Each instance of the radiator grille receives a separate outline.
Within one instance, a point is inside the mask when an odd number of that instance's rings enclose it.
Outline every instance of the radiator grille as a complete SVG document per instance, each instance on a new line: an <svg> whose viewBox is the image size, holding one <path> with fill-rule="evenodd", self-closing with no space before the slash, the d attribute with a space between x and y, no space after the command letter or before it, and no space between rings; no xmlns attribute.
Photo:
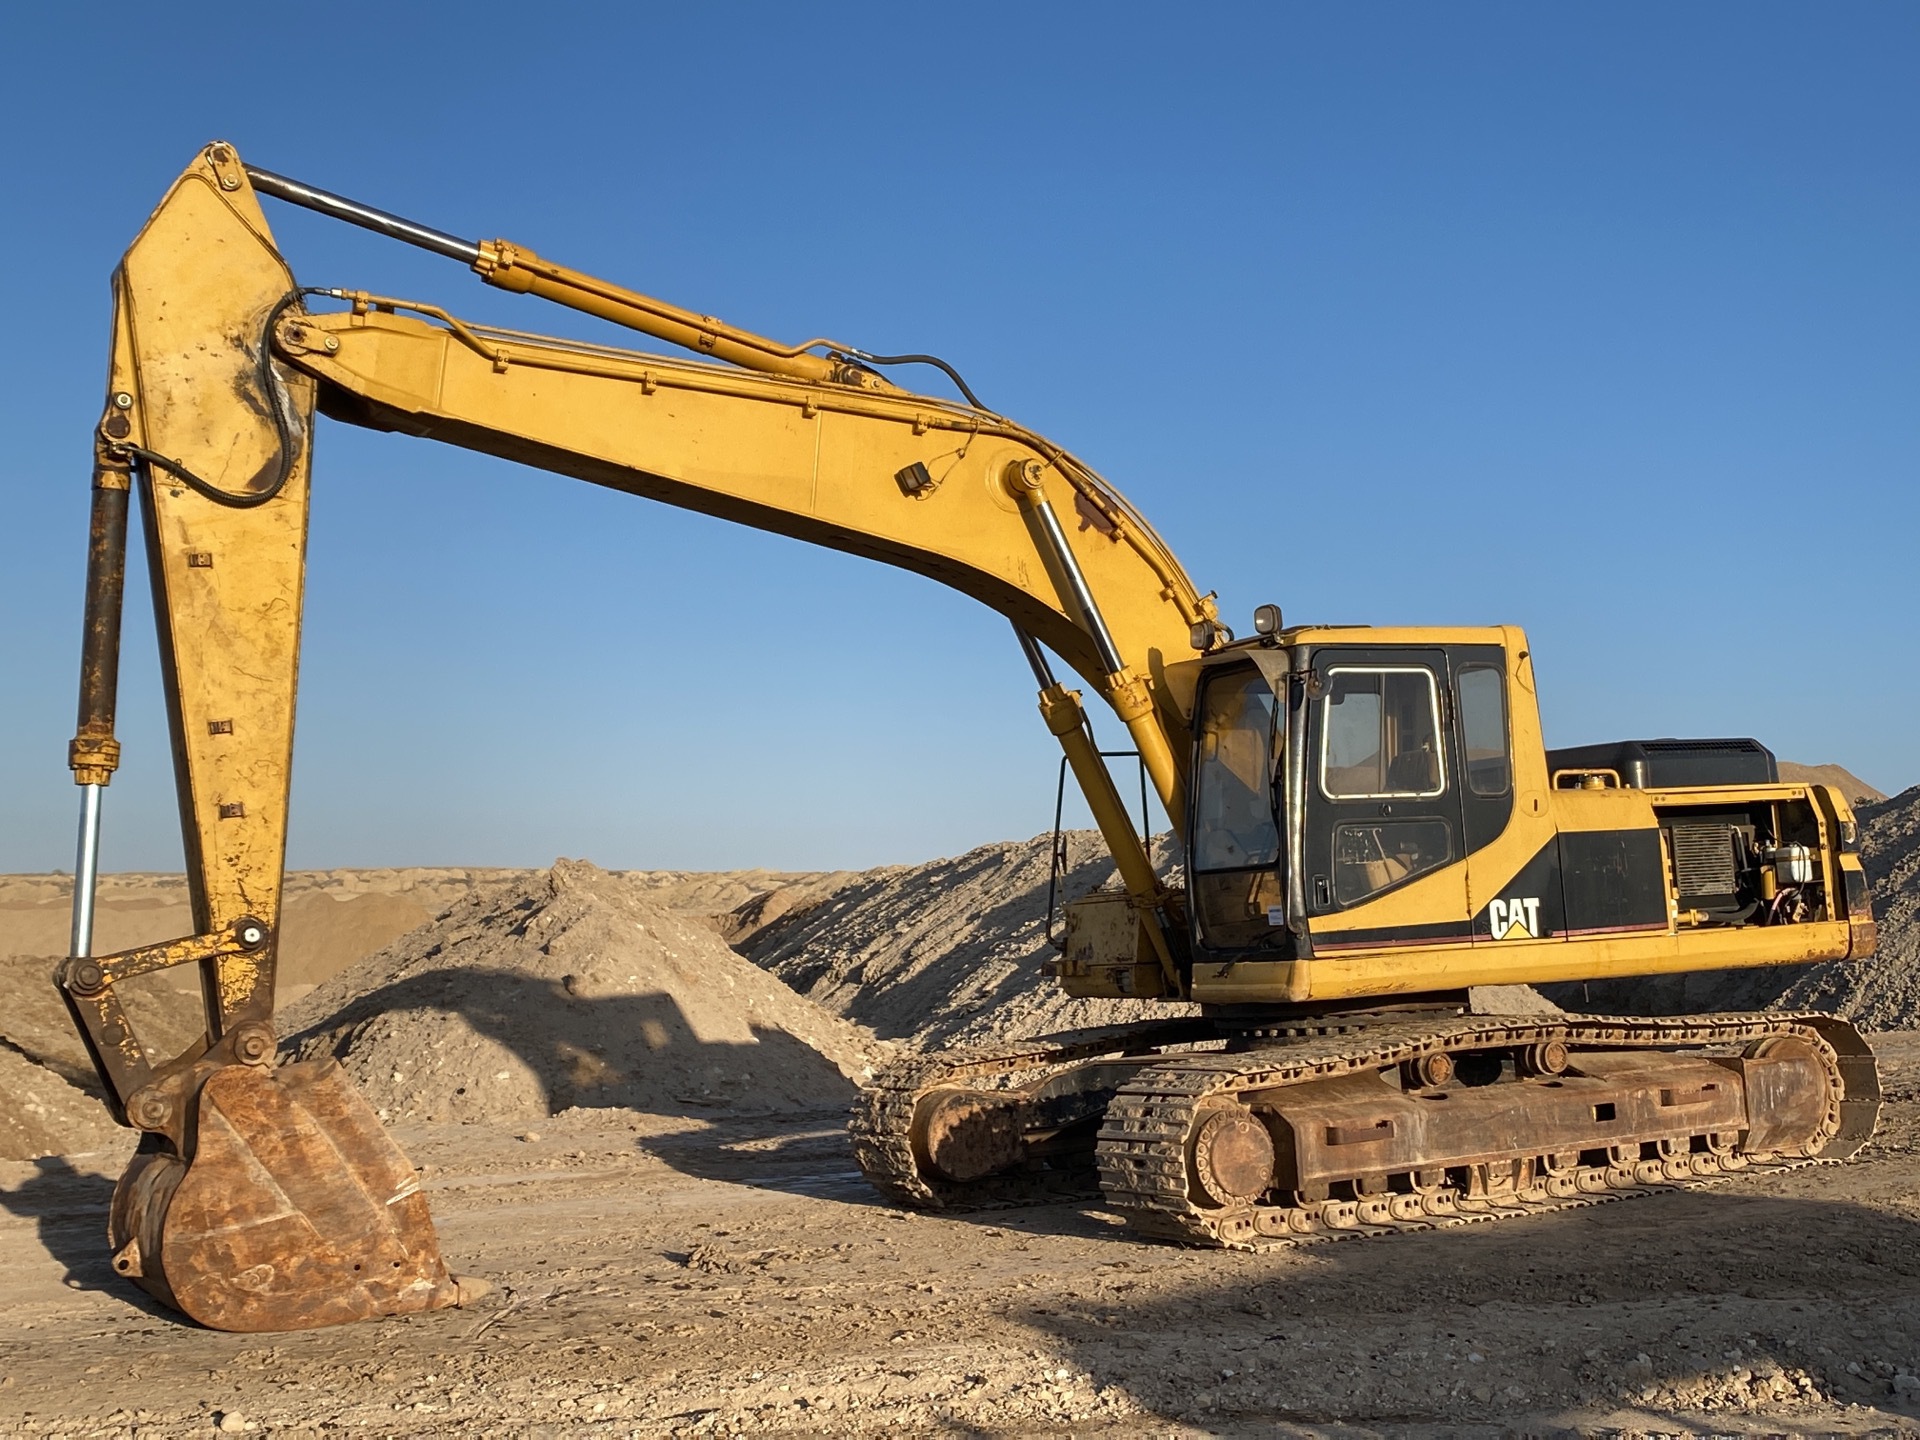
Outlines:
<svg viewBox="0 0 1920 1440"><path fill-rule="evenodd" d="M1673 861L1677 888L1681 894L1691 896L1733 895L1738 891L1733 826L1697 823L1672 825L1671 829Z"/></svg>

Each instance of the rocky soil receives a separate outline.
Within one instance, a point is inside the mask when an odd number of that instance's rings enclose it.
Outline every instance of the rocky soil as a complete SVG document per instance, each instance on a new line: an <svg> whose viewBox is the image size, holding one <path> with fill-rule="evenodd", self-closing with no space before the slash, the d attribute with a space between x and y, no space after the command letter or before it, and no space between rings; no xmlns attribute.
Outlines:
<svg viewBox="0 0 1920 1440"><path fill-rule="evenodd" d="M1046 966L1059 953L1046 940L1052 837L983 846L957 857L915 866L889 867L846 879L825 895L735 941L746 955L813 1001L888 1038L918 1046L1003 1040L1176 1013L1173 1008L1136 1001L1072 999L1060 993ZM1096 831L1068 831L1062 837L1067 859L1058 898L1077 897L1113 880L1113 866ZM1169 863L1162 844L1161 869Z"/></svg>
<svg viewBox="0 0 1920 1440"><path fill-rule="evenodd" d="M94 1151L121 1146L121 1133L97 1097L75 1086L58 1074L11 1047L0 1047L0 1150L0 1156L25 1157Z"/></svg>
<svg viewBox="0 0 1920 1440"><path fill-rule="evenodd" d="M0 1158L23 1158L86 1149L112 1132L89 1059L50 980L67 946L72 880L64 875L0 876L0 1097L11 1103L16 1119L0 1118ZM489 896L516 905L549 883L547 871L418 868L292 872L287 878L277 992L284 1032L289 1016L312 1015L317 1021L360 1000L360 1023L382 1029L365 1014L367 994L401 978L376 967L361 983L329 987L330 1000L303 1007L301 1000L344 970L454 910L466 917L489 914ZM631 872L621 875L621 896L670 913L660 924L697 930L682 943L693 953L744 976L752 970L715 938L751 937L760 924L825 896L852 877L757 870L741 872ZM191 913L183 876L132 873L101 876L97 898L96 951L110 952L171 939L191 931ZM202 1033L203 1019L196 971L184 969L137 978L121 988L122 1000L154 1060L174 1056ZM509 978L500 992L561 982L564 973ZM396 965L439 942L430 937L392 957ZM753 971L748 982L778 997L792 998ZM376 1058L371 1050L358 1067L369 1081L378 1075ZM416 1008L406 1022L388 1021L384 1029L396 1035L425 1012ZM663 1017L654 1024L676 1034L685 1031L677 1018ZM459 952L464 961L480 957L470 945ZM389 990L386 997L400 1004L405 992ZM445 1016L421 1023L445 1028ZM475 988L455 977L454 989Z"/></svg>

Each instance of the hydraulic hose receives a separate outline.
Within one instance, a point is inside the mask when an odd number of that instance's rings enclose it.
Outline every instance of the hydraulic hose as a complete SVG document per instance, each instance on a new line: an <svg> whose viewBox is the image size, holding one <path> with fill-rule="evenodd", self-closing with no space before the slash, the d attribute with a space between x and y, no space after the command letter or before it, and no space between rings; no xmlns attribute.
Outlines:
<svg viewBox="0 0 1920 1440"><path fill-rule="evenodd" d="M179 461L142 446L122 441L108 441L108 450L113 456L137 460L152 468L162 470L207 499L234 508L253 508L274 499L291 476L297 452L297 439L288 416L283 385L272 366L272 336L281 315L308 294L325 293L316 287L300 287L286 293L268 313L259 348L257 377L269 409L277 440L277 454L272 481L258 491L229 491L194 473Z"/></svg>

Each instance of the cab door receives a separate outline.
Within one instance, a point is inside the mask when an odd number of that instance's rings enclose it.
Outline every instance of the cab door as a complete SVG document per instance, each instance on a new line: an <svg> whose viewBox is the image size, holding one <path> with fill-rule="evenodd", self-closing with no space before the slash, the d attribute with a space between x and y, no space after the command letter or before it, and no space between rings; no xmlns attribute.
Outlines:
<svg viewBox="0 0 1920 1440"><path fill-rule="evenodd" d="M1303 845L1303 877L1315 955L1423 944L1470 943L1471 932L1462 801L1462 763L1454 737L1447 654L1440 648L1340 648L1320 650L1313 663Z"/></svg>

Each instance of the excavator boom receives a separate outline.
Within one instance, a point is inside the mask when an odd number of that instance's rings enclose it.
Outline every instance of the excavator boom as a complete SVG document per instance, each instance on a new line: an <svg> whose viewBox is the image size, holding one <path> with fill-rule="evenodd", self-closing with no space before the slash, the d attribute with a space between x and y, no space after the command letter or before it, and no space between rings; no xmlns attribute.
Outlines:
<svg viewBox="0 0 1920 1440"><path fill-rule="evenodd" d="M58 982L121 1120L143 1131L142 1151L117 1193L113 1234L117 1269L208 1325L278 1330L452 1303L460 1290L444 1269L411 1168L332 1063L274 1067L273 1001L316 411L370 427L424 435L915 570L970 594L1012 619L1042 686L1043 709L1084 783L1168 976L1176 961L1165 896L1089 733L1078 697L1049 673L1042 641L1120 711L1169 810L1183 807L1184 715L1165 668L1189 657L1214 612L1152 529L1093 472L1052 443L988 411L899 390L843 344L787 346L560 266L504 241L468 242L242 164L230 145L206 148L169 191L117 268L111 371L97 436L80 718L69 759L84 796L72 952ZM136 491L152 580L182 817L195 934L118 955L92 955L91 908L101 794L119 760L113 726L125 536ZM275 247L258 195L307 205L467 262L489 283L582 310L689 349L702 358L674 359L468 325L433 306L300 286ZM180 964L199 967L206 1004L206 1038L183 1054L155 1059L139 1041L116 986Z"/></svg>

